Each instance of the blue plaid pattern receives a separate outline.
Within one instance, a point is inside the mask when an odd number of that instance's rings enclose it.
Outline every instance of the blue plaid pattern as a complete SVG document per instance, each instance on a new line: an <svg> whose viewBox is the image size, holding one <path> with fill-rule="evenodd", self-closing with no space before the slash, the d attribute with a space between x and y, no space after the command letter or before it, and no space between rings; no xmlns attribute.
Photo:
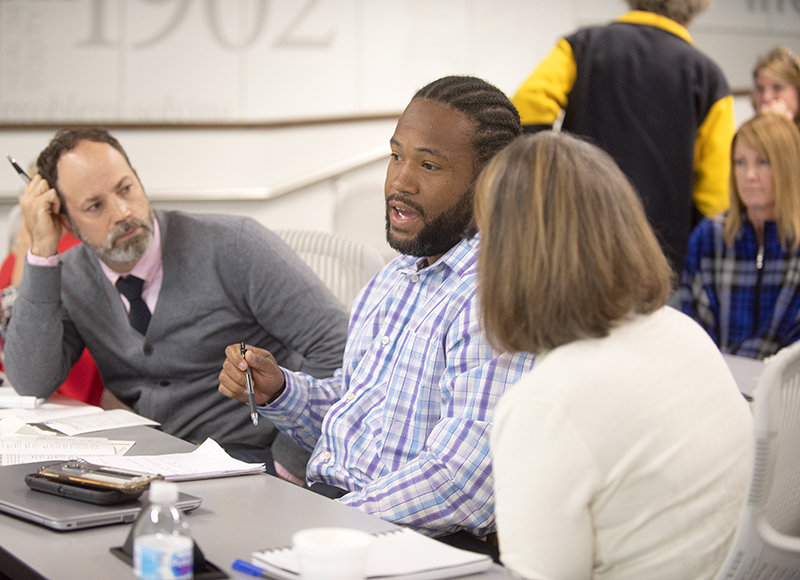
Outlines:
<svg viewBox="0 0 800 580"><path fill-rule="evenodd" d="M476 289L477 238L460 242L432 266L408 256L399 256L368 283L354 302L343 366L331 379L317 380L305 374L286 372L286 391L272 407L261 407L261 412L287 433L315 452L308 465L307 478L352 491L339 501L391 521L412 527L434 536L464 529L481 536L494 530L493 486L488 437L494 409L505 389L533 367L533 356L526 354L494 354L480 328Z"/></svg>
<svg viewBox="0 0 800 580"><path fill-rule="evenodd" d="M680 290L681 309L701 324L723 352L759 359L769 356L800 338L800 251L785 251L781 245L774 222L765 223L763 265L760 285L758 279L757 256L760 248L751 222L744 221L732 248L727 247L722 237L724 225L720 220L704 219L691 234Z"/></svg>

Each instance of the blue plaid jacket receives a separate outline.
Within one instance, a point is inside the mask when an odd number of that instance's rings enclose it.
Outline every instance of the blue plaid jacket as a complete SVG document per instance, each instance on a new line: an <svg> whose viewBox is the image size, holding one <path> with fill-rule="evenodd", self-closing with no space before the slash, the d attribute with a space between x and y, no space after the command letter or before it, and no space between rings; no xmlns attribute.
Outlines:
<svg viewBox="0 0 800 580"><path fill-rule="evenodd" d="M681 309L702 325L723 352L761 359L798 340L800 333L800 251L785 251L778 237L776 223L770 222L765 223L764 244L759 259L759 245L751 222L744 221L732 248L726 245L723 238L724 223L714 218L703 220L691 234L680 290Z"/></svg>

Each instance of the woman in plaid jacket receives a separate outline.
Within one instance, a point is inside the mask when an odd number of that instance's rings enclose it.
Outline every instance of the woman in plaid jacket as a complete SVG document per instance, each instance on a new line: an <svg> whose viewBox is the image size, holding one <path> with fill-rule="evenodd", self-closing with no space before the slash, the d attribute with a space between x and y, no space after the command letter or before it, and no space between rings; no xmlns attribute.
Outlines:
<svg viewBox="0 0 800 580"><path fill-rule="evenodd" d="M762 113L745 123L734 137L731 155L730 209L723 217L704 219L691 234L680 290L682 310L701 324L723 352L762 359L797 340L800 336L800 135L796 125L785 116L775 113Z"/></svg>

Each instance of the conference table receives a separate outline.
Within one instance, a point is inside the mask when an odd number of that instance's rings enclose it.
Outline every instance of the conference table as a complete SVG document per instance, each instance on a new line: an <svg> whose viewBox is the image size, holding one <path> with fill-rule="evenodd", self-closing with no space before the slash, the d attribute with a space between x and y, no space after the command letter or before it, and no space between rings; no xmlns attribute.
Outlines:
<svg viewBox="0 0 800 580"><path fill-rule="evenodd" d="M324 526L352 527L371 532L381 532L396 529L395 525L268 475L260 474L179 483L181 491L203 498L202 505L186 516L192 535L207 559L235 579L254 578L230 568L236 558L249 561L251 551L290 545L292 533L305 528ZM0 513L0 579L25 580L78 580L135 578L132 569L112 554L108 548L123 545L132 525L124 524L64 532L59 532ZM196 446L149 427L140 426L91 433L91 436L137 441L128 455L145 455L191 452ZM493 565L488 572L469 577L478 580L498 580L505 575L503 567ZM3 485L3 468L0 466L0 485Z"/></svg>
<svg viewBox="0 0 800 580"><path fill-rule="evenodd" d="M183 482L179 483L181 491L203 498L202 506L186 516L192 535L207 559L235 579L253 578L230 568L236 558L248 560L250 553L257 550L290 545L292 534L304 528L324 526L352 527L371 532L381 532L396 529L395 525L265 474ZM131 528L131 523L66 532L59 532L0 513L0 580L78 580L134 578L132 569L112 554L108 549L123 544ZM137 441L128 455L149 455L192 452L196 446L150 427L139 426L91 433L92 437ZM742 392L752 396L763 367L762 362L726 355L726 360ZM502 567L493 565L489 571L470 577L478 580L498 580L506 574ZM4 468L0 467L0 485L3 485Z"/></svg>

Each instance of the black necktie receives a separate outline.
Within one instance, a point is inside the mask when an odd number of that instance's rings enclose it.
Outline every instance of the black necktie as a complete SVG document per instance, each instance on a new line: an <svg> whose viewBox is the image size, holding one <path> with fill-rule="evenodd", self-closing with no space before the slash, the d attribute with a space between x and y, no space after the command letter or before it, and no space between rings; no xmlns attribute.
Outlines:
<svg viewBox="0 0 800 580"><path fill-rule="evenodd" d="M151 314L145 302L141 297L144 280L134 276L125 276L117 279L116 286L120 293L126 297L130 304L129 319L132 327L143 335L145 334L151 317Z"/></svg>

